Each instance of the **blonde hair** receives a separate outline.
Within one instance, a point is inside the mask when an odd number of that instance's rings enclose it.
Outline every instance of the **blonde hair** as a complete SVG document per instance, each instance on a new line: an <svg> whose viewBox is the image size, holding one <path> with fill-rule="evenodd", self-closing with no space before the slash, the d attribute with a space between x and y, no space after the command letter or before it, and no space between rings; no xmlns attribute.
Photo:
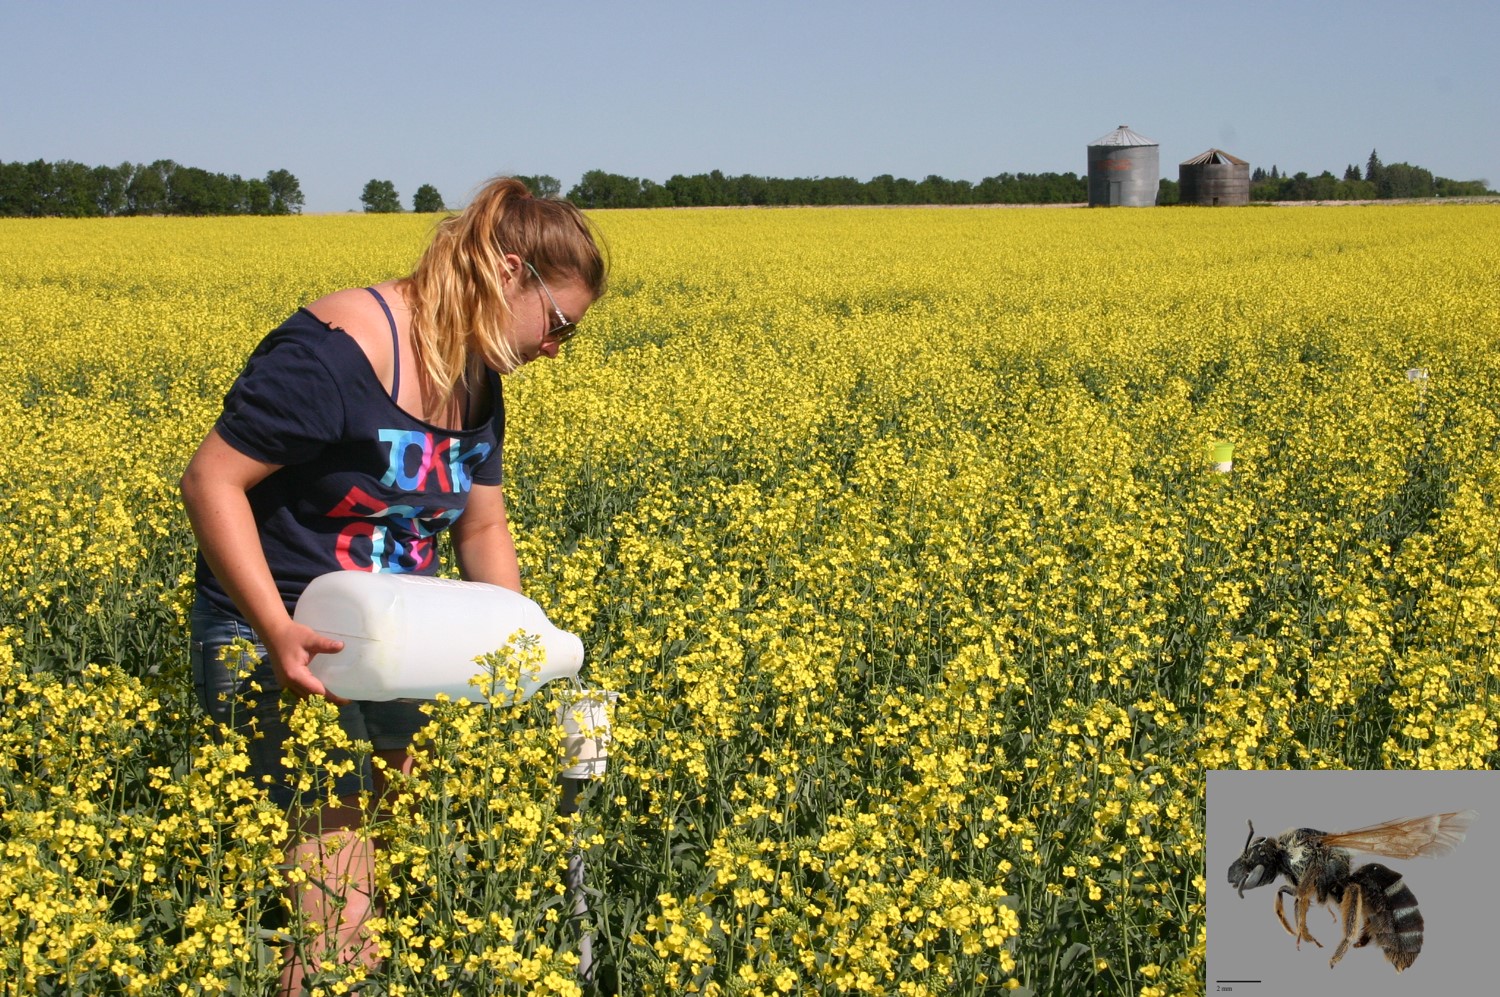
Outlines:
<svg viewBox="0 0 1500 997"><path fill-rule="evenodd" d="M472 350L491 369L513 369L519 360L506 334L513 316L503 290L503 277L511 271L504 257L513 253L532 265L546 284L579 282L597 299L606 288L606 265L591 226L576 206L564 200L533 197L523 181L501 176L486 183L462 212L444 219L403 287L411 313L411 333L415 360L446 405L467 376ZM524 289L533 278L524 266L513 273Z"/></svg>

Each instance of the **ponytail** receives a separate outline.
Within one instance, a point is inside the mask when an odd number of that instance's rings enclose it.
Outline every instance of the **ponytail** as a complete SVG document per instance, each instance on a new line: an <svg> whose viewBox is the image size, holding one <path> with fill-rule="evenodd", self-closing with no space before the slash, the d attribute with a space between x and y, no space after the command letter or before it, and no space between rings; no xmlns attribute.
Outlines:
<svg viewBox="0 0 1500 997"><path fill-rule="evenodd" d="M503 276L511 271L504 258L513 253L532 265L546 283L579 282L597 299L606 289L606 265L591 226L576 206L567 201L533 197L522 180L502 176L487 182L464 210L443 220L404 286L410 314L414 359L446 404L465 379L472 349L489 368L511 370L520 362L507 334L513 316L503 290ZM524 288L532 277L523 267L514 276Z"/></svg>

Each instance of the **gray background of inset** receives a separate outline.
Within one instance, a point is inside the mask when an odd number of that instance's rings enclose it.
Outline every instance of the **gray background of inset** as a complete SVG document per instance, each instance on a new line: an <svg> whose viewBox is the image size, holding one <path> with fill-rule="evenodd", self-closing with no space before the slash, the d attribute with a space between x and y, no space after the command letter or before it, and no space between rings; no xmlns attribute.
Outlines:
<svg viewBox="0 0 1500 997"><path fill-rule="evenodd" d="M1495 993L1495 906L1500 898L1500 773L1485 771L1272 771L1209 771L1206 775L1207 994L1222 993L1221 981L1261 981L1222 983L1238 995L1302 993L1328 997L1344 994ZM1349 950L1335 968L1327 964L1342 935L1329 907L1311 909L1307 928L1325 947L1303 942L1301 950L1275 919L1275 894L1284 879L1238 895L1227 879L1229 865L1242 853L1251 819L1257 836L1275 836L1292 827L1308 827L1327 832L1351 830L1394 818L1468 809L1480 813L1462 845L1444 858L1391 859L1356 853L1353 864L1379 860L1405 877L1425 919L1424 949L1410 968L1398 974L1374 944ZM1283 907L1292 921L1292 901L1287 897Z"/></svg>

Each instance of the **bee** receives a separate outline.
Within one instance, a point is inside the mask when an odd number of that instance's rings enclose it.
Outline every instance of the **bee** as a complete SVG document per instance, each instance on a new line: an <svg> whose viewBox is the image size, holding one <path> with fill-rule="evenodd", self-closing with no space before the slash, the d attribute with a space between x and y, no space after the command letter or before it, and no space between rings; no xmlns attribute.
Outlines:
<svg viewBox="0 0 1500 997"><path fill-rule="evenodd" d="M1330 969L1339 962L1351 944L1357 948L1375 940L1398 973L1410 966L1422 949L1424 922L1415 897L1399 874L1377 862L1352 866L1351 850L1397 858L1446 856L1462 841L1478 812L1467 810L1412 818L1400 818L1346 832L1330 833L1308 828L1291 829L1274 838L1256 837L1251 822L1245 850L1229 867L1228 880L1242 898L1245 889L1265 885L1284 875L1286 882L1276 894L1275 912L1283 928L1296 938L1298 951L1303 940L1322 946L1307 930L1306 915L1313 903L1336 906L1335 920L1342 923L1343 937L1330 959ZM1283 896L1294 897L1295 931L1284 915Z"/></svg>

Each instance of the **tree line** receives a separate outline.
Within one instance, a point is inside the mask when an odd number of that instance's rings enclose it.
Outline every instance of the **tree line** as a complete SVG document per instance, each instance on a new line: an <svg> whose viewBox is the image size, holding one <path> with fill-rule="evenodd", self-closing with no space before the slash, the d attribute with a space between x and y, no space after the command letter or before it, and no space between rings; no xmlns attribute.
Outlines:
<svg viewBox="0 0 1500 997"><path fill-rule="evenodd" d="M1372 200L1402 198L1481 196L1491 193L1486 180L1456 180L1435 176L1429 170L1403 162L1383 164L1376 150L1371 150L1363 172L1354 164L1346 165L1341 178L1326 170L1314 177L1304 172L1283 175L1274 164L1269 172L1257 167L1251 174L1251 199L1259 201L1314 200Z"/></svg>
<svg viewBox="0 0 1500 997"><path fill-rule="evenodd" d="M718 170L694 175L674 175L664 183L597 170L588 171L565 196L583 208L830 205L1029 204L1083 203L1088 199L1088 178L1074 173L1001 173L975 183L930 175L919 182L884 174L863 182L851 177L775 178L750 175L728 176ZM272 170L262 179L245 179L160 160L147 165L90 166L65 160L52 163L0 163L0 216L54 216L291 214L300 212L305 201L297 178L286 170ZM1373 200L1393 198L1476 196L1491 193L1485 180L1455 181L1407 163L1383 164L1373 149L1363 171L1349 164L1340 178L1326 170L1316 176L1256 168L1251 175L1250 200ZM366 213L402 212L400 196L390 180L370 180L360 197ZM413 212L445 211L442 195L430 184L422 184L413 198ZM554 176L519 176L538 197L561 197L561 184ZM1178 181L1161 179L1158 204L1178 203Z"/></svg>
<svg viewBox="0 0 1500 997"><path fill-rule="evenodd" d="M979 181L951 180L933 174L918 182L886 174L864 181L849 177L822 177L783 179L751 175L727 176L718 169L705 174L674 175L664 183L591 169L567 194L568 199L584 208L827 205L869 205L1074 203L1087 200L1087 178L1073 173L1002 173Z"/></svg>
<svg viewBox="0 0 1500 997"><path fill-rule="evenodd" d="M1072 173L1002 173L975 183L930 175L920 182L883 175L864 182L848 177L781 179L749 175L727 176L719 171L689 176L675 175L664 183L592 169L566 195L583 208L609 208L790 205L1044 204L1087 202L1088 178ZM1327 170L1315 177L1304 172L1282 175L1276 165L1268 172L1258 167L1251 175L1251 199L1258 201L1297 200L1372 200L1396 198L1474 196L1490 194L1486 180L1458 181L1432 175L1431 171L1405 163L1382 164L1373 150L1363 173L1351 164L1340 179ZM1161 178L1159 204L1178 204L1178 181ZM556 187L554 178L542 177L546 181Z"/></svg>
<svg viewBox="0 0 1500 997"><path fill-rule="evenodd" d="M216 173L164 159L148 164L123 163L118 166L91 166L66 160L49 163L40 159L30 163L0 162L0 216L38 217L43 216L84 217L134 215L280 215L300 213L305 200L296 176L283 169L272 170L262 179Z"/></svg>

